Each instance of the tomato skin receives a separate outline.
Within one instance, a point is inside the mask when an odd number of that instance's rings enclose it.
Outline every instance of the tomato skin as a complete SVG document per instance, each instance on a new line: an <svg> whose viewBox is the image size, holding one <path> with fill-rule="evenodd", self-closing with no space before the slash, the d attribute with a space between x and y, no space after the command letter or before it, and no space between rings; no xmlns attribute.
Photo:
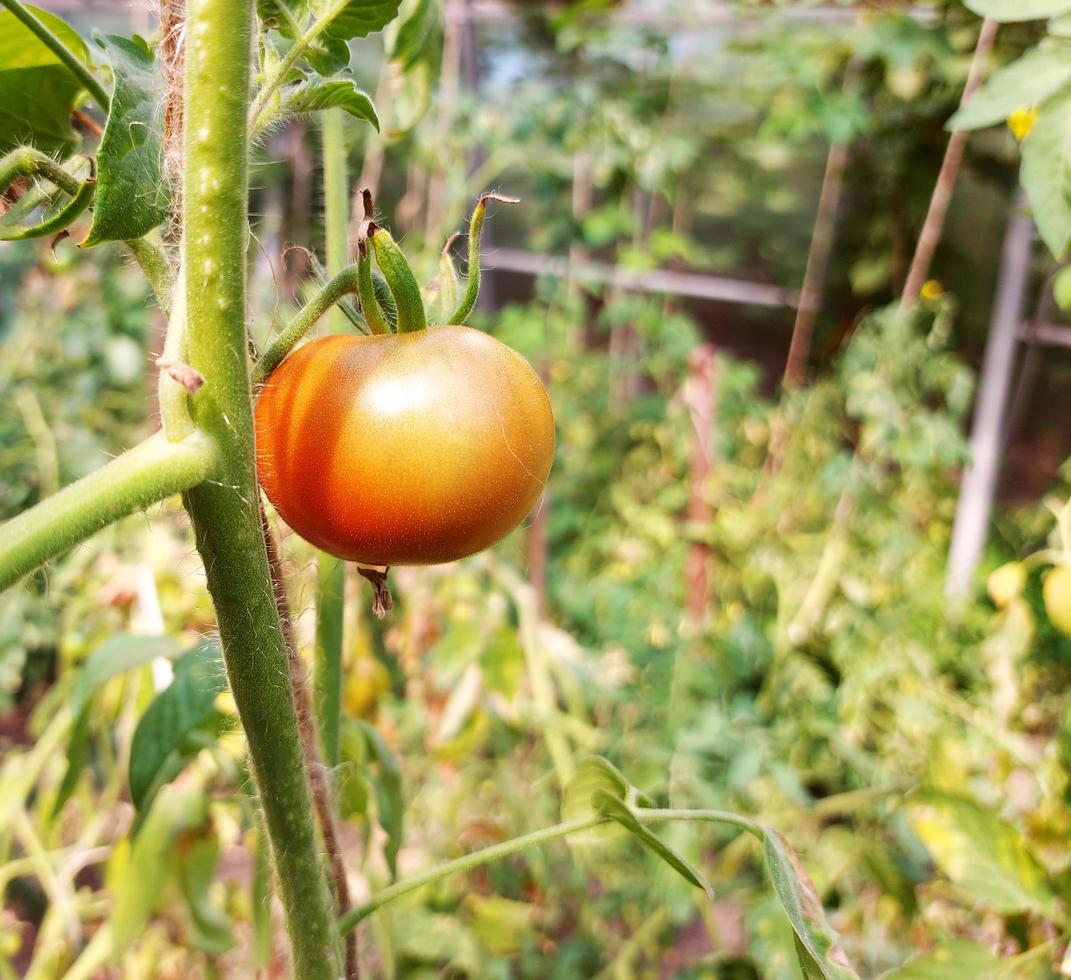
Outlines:
<svg viewBox="0 0 1071 980"><path fill-rule="evenodd" d="M481 551L502 538L526 516L539 498L550 470L554 448L554 420L549 400L540 378L520 355L485 333L463 326L441 326L410 333L368 336L334 335L309 342L287 357L265 383L256 406L257 469L262 486L281 516L297 534L336 557L372 565L429 564L451 561Z"/></svg>

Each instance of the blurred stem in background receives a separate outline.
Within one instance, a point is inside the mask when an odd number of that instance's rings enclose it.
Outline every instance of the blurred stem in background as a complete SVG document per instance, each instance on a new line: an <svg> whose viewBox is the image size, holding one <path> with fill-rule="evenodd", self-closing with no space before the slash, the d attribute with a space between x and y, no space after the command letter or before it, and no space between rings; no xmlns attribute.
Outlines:
<svg viewBox="0 0 1071 980"><path fill-rule="evenodd" d="M330 768L338 765L341 700L345 563L320 551L317 558L318 577L315 670L317 719L324 761ZM334 277L347 263L349 214L347 164L342 112L338 110L329 110L323 114L322 142L325 215L325 254L328 277ZM347 326L344 314L336 305L328 313L328 324L330 332L341 332Z"/></svg>

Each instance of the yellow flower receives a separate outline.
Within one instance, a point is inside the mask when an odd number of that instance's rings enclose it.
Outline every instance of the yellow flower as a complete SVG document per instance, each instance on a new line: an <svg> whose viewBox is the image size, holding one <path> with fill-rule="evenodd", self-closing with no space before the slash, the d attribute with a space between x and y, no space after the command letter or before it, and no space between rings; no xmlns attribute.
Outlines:
<svg viewBox="0 0 1071 980"><path fill-rule="evenodd" d="M931 279L925 282L921 288L920 293L921 299L928 302L932 302L938 300L943 294L943 290L940 284L937 280Z"/></svg>
<svg viewBox="0 0 1071 980"><path fill-rule="evenodd" d="M1021 142L1028 136L1032 129L1038 116L1038 109L1034 107L1016 109L1007 119L1007 124L1017 141Z"/></svg>

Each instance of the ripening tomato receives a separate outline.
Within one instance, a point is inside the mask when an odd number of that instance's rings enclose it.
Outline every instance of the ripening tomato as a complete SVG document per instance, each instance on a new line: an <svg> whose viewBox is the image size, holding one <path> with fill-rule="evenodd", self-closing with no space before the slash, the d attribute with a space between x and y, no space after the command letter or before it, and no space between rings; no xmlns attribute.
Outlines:
<svg viewBox="0 0 1071 980"><path fill-rule="evenodd" d="M482 332L464 326L440 326L408 333L368 336L333 335L310 342L287 357L265 383L256 407L257 465L261 483L280 515L300 536L333 555L371 565L430 564L450 561L478 552L502 538L526 516L537 501L550 470L554 448L554 421L545 387L528 363L516 352Z"/></svg>

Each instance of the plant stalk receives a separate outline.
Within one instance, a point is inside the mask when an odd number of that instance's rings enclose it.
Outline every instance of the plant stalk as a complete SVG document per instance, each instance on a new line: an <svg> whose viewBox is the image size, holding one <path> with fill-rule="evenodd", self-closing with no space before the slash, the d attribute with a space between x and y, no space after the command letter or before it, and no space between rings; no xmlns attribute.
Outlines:
<svg viewBox="0 0 1071 980"><path fill-rule="evenodd" d="M205 377L205 385L189 403L194 423L220 446L219 480L190 490L185 497L216 610L222 648L230 686L248 742L252 771L262 805L291 948L294 974L300 980L335 980L341 972L340 944L323 862L317 842L310 792L304 765L280 619L275 604L260 517L254 457L254 430L245 320L245 280L247 237L247 118L250 78L252 0L192 0L187 9L184 116L198 122L185 130L183 236L189 364Z"/></svg>
<svg viewBox="0 0 1071 980"><path fill-rule="evenodd" d="M315 653L315 707L321 749L327 766L333 768L338 764L341 708L342 661L344 605L345 563L323 552L318 552ZM322 142L326 245L325 256L328 276L335 277L346 268L348 259L349 199L346 152L342 111L330 108L323 114ZM328 331L339 334L346 329L347 319L336 304L328 311ZM348 959L354 959L348 948Z"/></svg>
<svg viewBox="0 0 1071 980"><path fill-rule="evenodd" d="M302 339L321 317L344 296L358 293L358 270L356 265L350 265L335 275L317 295L305 305L258 360L254 370L254 386L264 382L298 342Z"/></svg>
<svg viewBox="0 0 1071 980"><path fill-rule="evenodd" d="M111 523L177 493L185 491L210 478L215 471L217 459L213 443L198 434L180 442L169 442L161 435L157 434L113 460L102 468L73 483L7 522L0 529L0 590L6 589L24 575L84 540Z"/></svg>

